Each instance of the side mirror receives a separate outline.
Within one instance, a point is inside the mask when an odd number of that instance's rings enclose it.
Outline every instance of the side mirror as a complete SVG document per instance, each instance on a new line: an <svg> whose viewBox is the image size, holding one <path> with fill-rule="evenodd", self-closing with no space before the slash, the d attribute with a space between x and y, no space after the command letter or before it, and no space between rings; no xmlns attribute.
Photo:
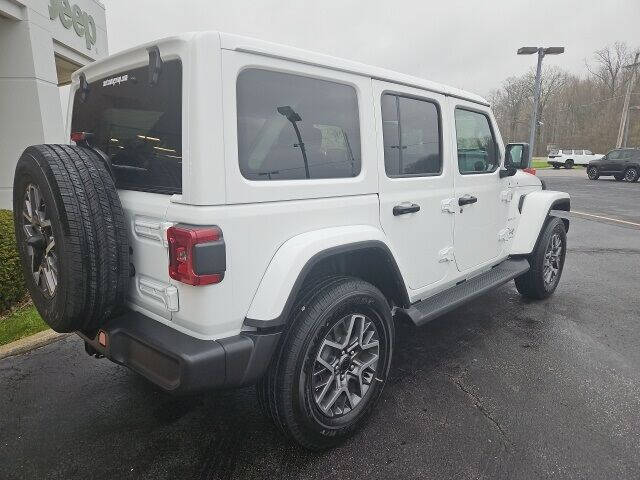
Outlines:
<svg viewBox="0 0 640 480"><path fill-rule="evenodd" d="M517 169L513 167L507 167L507 168L499 170L499 178L503 178L515 175L517 173Z"/></svg>
<svg viewBox="0 0 640 480"><path fill-rule="evenodd" d="M530 148L528 143L511 143L506 145L505 160L505 168L507 169L511 168L518 169L530 168L529 159Z"/></svg>

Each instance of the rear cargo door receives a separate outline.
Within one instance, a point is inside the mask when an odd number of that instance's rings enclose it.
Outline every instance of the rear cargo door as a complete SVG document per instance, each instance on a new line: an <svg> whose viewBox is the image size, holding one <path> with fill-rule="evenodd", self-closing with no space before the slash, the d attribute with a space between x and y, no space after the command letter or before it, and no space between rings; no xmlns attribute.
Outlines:
<svg viewBox="0 0 640 480"><path fill-rule="evenodd" d="M131 250L132 278L129 300L134 306L168 319L178 306L177 290L169 282L165 215L172 196L182 194L182 66L179 60L165 61L157 81L150 82L148 66L120 71L113 75L90 82L85 90L81 88L75 92L71 132L88 132L91 145L102 151L109 159L129 227L129 238Z"/></svg>

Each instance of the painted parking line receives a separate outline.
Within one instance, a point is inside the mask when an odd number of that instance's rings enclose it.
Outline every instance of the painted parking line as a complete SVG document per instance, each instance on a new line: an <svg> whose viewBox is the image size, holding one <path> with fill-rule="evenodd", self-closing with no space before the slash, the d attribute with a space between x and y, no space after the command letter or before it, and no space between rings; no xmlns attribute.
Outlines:
<svg viewBox="0 0 640 480"><path fill-rule="evenodd" d="M582 212L572 210L571 213L588 217L591 217L618 223L640 227L640 223L636 223L609 217Z"/></svg>

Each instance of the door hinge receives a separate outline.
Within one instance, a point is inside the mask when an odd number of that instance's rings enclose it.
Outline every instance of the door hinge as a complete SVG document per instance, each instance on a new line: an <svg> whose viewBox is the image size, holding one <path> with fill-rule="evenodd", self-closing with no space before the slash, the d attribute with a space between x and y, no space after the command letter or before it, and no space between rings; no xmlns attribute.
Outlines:
<svg viewBox="0 0 640 480"><path fill-rule="evenodd" d="M441 209L443 213L449 213L454 214L456 211L458 207L456 198L448 198L441 201Z"/></svg>
<svg viewBox="0 0 640 480"><path fill-rule="evenodd" d="M498 232L498 240L501 241L507 241L514 237L514 228L512 227L508 227L503 229Z"/></svg>
<svg viewBox="0 0 640 480"><path fill-rule="evenodd" d="M453 247L447 247L439 251L439 263L452 262L454 261L454 251Z"/></svg>
<svg viewBox="0 0 640 480"><path fill-rule="evenodd" d="M513 191L512 189L508 189L500 192L500 198L502 202L508 203L512 201L513 197Z"/></svg>

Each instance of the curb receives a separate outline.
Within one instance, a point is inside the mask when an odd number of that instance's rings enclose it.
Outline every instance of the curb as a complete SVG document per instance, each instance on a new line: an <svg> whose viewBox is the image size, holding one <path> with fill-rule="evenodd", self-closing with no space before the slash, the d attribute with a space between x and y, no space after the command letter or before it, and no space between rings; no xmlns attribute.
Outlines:
<svg viewBox="0 0 640 480"><path fill-rule="evenodd" d="M8 357L22 354L57 341L70 335L69 333L58 333L50 329L49 329L24 338L23 338L2 346L0 346L0 359Z"/></svg>

